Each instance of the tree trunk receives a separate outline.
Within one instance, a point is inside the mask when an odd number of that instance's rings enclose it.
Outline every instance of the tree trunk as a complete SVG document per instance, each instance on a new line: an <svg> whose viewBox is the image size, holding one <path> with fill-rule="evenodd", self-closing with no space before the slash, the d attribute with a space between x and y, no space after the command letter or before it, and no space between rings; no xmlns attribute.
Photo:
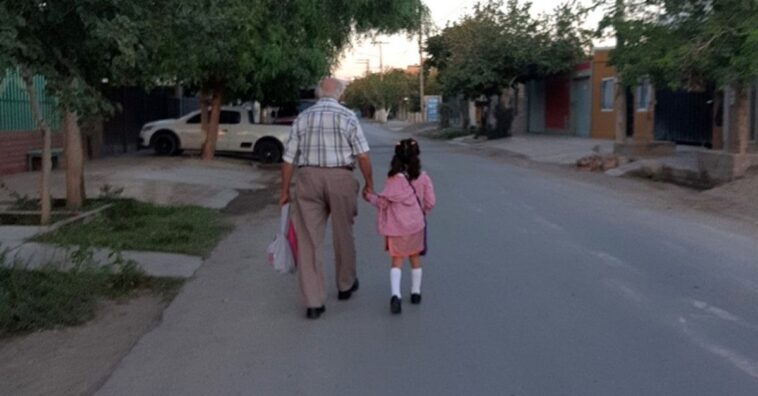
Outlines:
<svg viewBox="0 0 758 396"><path fill-rule="evenodd" d="M204 148L206 140L207 142L208 131L208 127L210 115L209 114L210 100L208 91L204 88L200 93L199 103L201 119L201 130L203 134L204 138L203 143L203 148L201 148L201 152Z"/></svg>
<svg viewBox="0 0 758 396"><path fill-rule="evenodd" d="M212 92L211 103L211 107L210 116L208 121L206 139L202 148L201 158L204 160L211 160L214 158L215 154L218 137L219 127L220 111L222 100L220 89L216 89Z"/></svg>
<svg viewBox="0 0 758 396"><path fill-rule="evenodd" d="M22 76L29 99L31 107L32 115L38 127L42 133L43 140L42 159L42 165L40 181L40 189L41 225L47 225L50 223L52 206L51 197L51 187L52 155L52 140L50 127L46 122L40 111L37 97L33 84L33 74L27 69L22 67Z"/></svg>
<svg viewBox="0 0 758 396"><path fill-rule="evenodd" d="M66 207L70 210L77 210L81 208L85 199L84 180L84 161L82 139L78 123L78 116L74 111L67 110L64 114L65 153L66 163Z"/></svg>
<svg viewBox="0 0 758 396"><path fill-rule="evenodd" d="M615 109L616 116L615 135L616 142L621 143L626 140L627 130L627 111L626 90L622 83L622 77L620 71L616 76ZM624 46L625 42L621 32L623 31L618 27L625 19L626 9L624 0L616 0L615 5L615 19L614 23L616 32L616 46L617 50L621 50Z"/></svg>

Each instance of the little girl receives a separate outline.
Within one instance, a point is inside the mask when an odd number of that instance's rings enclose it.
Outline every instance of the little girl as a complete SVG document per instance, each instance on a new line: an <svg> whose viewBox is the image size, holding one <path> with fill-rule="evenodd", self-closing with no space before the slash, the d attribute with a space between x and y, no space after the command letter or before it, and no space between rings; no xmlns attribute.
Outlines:
<svg viewBox="0 0 758 396"><path fill-rule="evenodd" d="M436 199L431 179L426 173L421 171L419 144L413 139L405 139L395 145L395 154L391 162L389 174L383 190L380 194L367 194L363 197L379 209L378 218L379 233L385 237L385 248L391 257L391 292L390 309L393 314L398 314L402 311L400 286L403 263L406 257L410 260L412 278L411 297L411 304L418 304L422 301L420 292L422 273L420 256L426 253L426 214L434 207Z"/></svg>

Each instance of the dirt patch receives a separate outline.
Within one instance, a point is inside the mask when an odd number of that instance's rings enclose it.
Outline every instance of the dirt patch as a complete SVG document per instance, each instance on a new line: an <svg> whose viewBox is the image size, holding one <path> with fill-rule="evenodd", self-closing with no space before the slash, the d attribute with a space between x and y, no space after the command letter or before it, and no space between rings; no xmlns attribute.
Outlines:
<svg viewBox="0 0 758 396"><path fill-rule="evenodd" d="M95 319L82 326L34 333L29 335L0 340L0 376L4 379L0 393L10 395L78 395L94 393L109 376L114 368L144 334L158 322L168 302L159 297L145 294L124 302L107 301L101 304Z"/></svg>
<svg viewBox="0 0 758 396"><path fill-rule="evenodd" d="M236 216L248 215L256 213L264 209L269 205L275 204L278 198L280 190L280 184L269 185L266 189L258 190L240 190L239 195L226 206L222 211L223 215Z"/></svg>

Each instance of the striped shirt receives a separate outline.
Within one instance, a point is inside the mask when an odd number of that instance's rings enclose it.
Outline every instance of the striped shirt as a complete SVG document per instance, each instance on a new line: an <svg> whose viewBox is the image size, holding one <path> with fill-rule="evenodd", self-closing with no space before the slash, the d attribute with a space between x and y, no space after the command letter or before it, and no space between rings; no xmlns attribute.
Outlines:
<svg viewBox="0 0 758 396"><path fill-rule="evenodd" d="M300 166L329 167L355 167L355 156L369 152L369 147L359 122L354 113L331 98L324 98L300 114L294 122L287 142L283 159L288 163Z"/></svg>

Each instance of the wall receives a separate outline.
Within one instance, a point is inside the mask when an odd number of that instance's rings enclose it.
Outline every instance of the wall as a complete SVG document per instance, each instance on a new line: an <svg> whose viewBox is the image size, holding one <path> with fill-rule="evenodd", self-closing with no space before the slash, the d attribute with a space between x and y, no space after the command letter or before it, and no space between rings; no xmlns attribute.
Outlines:
<svg viewBox="0 0 758 396"><path fill-rule="evenodd" d="M36 130L36 123L31 113L31 108L25 86L17 71L11 69L4 73L0 72L0 175L27 171L27 152L34 150L42 150L42 140L41 133ZM47 96L45 90L45 78L36 75L33 80L35 90L40 106L40 110L50 126L54 129L59 128L60 120L55 111L55 100ZM53 148L61 149L63 140L61 133L53 133ZM59 167L63 160L59 159Z"/></svg>
<svg viewBox="0 0 758 396"><path fill-rule="evenodd" d="M639 141L646 142L651 142L654 140L655 104L655 87L651 85L649 90L651 97L649 101L649 106L646 108L639 108L636 95L636 91L635 89L634 118L634 138Z"/></svg>
<svg viewBox="0 0 758 396"><path fill-rule="evenodd" d="M527 85L519 84L517 88L517 96L515 99L516 114L511 127L511 133L515 135L523 134L527 133L528 118L529 114L528 109L529 105L527 95Z"/></svg>
<svg viewBox="0 0 758 396"><path fill-rule="evenodd" d="M41 150L42 146L42 137L40 132L36 131L5 131L0 133L0 175L4 175L27 171L27 153L32 150ZM62 133L53 133L53 148L62 149L63 138ZM61 167L63 161L62 156L59 160L58 166Z"/></svg>
<svg viewBox="0 0 758 396"><path fill-rule="evenodd" d="M602 79L616 76L616 68L607 65L609 57L610 50L596 50L593 57L592 64L592 105L591 136L594 138L615 139L615 125L616 115L615 111L601 111L601 93Z"/></svg>
<svg viewBox="0 0 758 396"><path fill-rule="evenodd" d="M528 95L528 133L545 133L545 85L543 81L529 81L527 85Z"/></svg>

